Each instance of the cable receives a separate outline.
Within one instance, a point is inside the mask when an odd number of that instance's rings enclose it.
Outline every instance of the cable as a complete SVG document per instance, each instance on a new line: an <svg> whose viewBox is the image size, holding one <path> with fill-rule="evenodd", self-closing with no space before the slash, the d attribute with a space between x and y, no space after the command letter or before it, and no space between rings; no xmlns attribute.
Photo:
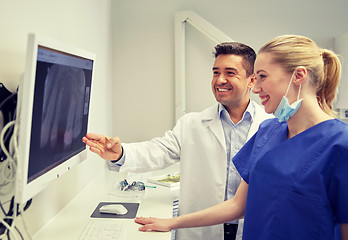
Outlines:
<svg viewBox="0 0 348 240"><path fill-rule="evenodd" d="M22 234L16 226L14 226L15 229L19 235L22 240L24 240L23 235Z"/></svg>
<svg viewBox="0 0 348 240"><path fill-rule="evenodd" d="M18 143L18 133L19 125L18 112L20 105L16 98L18 93L15 93L6 98L3 102L0 103L0 110L4 109L8 110L10 106L6 103L15 104L13 111L11 109L8 113L8 123L2 128L0 136L0 145L1 147L0 152L1 156L0 163L0 189L3 189L3 187L13 183L16 178L17 165ZM19 217L27 234L30 240L31 239L30 235L28 231L24 220L22 217L24 211L29 208L31 201L30 199L23 208L19 209L20 206L15 204L15 196L13 196L10 202L9 210L8 210L7 214L3 206L0 201L0 213L2 210L4 217L0 219L0 240L6 235L8 240L13 236L15 240L24 239L23 235L17 226L18 221ZM13 103L9 102L12 101Z"/></svg>
<svg viewBox="0 0 348 240"><path fill-rule="evenodd" d="M20 205L15 203L15 197L13 196L10 201L9 201L5 203L10 203L10 205L7 213L4 208L2 203L0 201L0 208L3 213L4 217L1 219L0 226L0 239L3 239L2 236L6 235L9 240L10 238L10 233L15 236L19 236L22 240L24 240L23 234L21 232L17 227L18 220L20 220L25 231L26 235L29 240L31 240L31 237L28 230L25 222L23 218L23 213L30 207L32 200L31 198L25 205L25 206L20 209ZM18 237L14 238L18 239Z"/></svg>
<svg viewBox="0 0 348 240"><path fill-rule="evenodd" d="M14 197L12 197L10 201L10 205L7 214L5 211L4 214L5 215L4 218L2 220L8 224L9 226L11 225L12 227L13 219L14 213L13 215L14 209ZM2 223L0 224L1 234L5 234L6 233L6 229L8 229L8 227L6 226L7 225ZM5 219L7 220L4 220Z"/></svg>
<svg viewBox="0 0 348 240"><path fill-rule="evenodd" d="M0 139L0 143L2 151L4 152L7 158L1 163L0 164L0 180L7 181L8 183L13 181L15 180L16 166L17 166L16 161L17 147L17 143L16 132L13 133L10 142L10 151L7 150L4 141L4 137L9 128L16 124L16 121L11 121L4 126L1 132ZM16 125L15 127L16 131L17 131Z"/></svg>
<svg viewBox="0 0 348 240"><path fill-rule="evenodd" d="M11 99L17 96L17 93L13 93L6 98L0 103L0 109L2 109L5 104L10 100L13 100Z"/></svg>
<svg viewBox="0 0 348 240"><path fill-rule="evenodd" d="M1 145L0 154L1 157L0 162L0 189L3 190L6 185L14 184L16 176L17 166L18 140L18 129L19 127L18 120L16 121L19 105L17 99L17 93L14 93L4 99L0 104L0 110L4 116L4 122L5 126L3 126L0 135L0 147ZM2 203L0 201L0 212L2 211L4 216L0 220L0 239L6 236L8 240L12 238L15 240L24 239L22 234L16 225L17 219L21 213L18 209L13 196L11 199L9 208L7 213L5 210ZM23 210L23 212L31 205L28 201ZM26 228L23 218L22 219L24 227ZM9 190L11 190L11 186L9 186Z"/></svg>
<svg viewBox="0 0 348 240"><path fill-rule="evenodd" d="M7 150L5 146L4 139L5 134L10 127L16 123L15 121L10 121L12 122L7 123L3 128L1 132L0 141L1 147L3 151L7 157L8 158L12 158L12 157L8 151Z"/></svg>
<svg viewBox="0 0 348 240"><path fill-rule="evenodd" d="M25 222L23 217L22 216L21 214L19 217L19 218L21 221L25 231L26 235L27 236L29 240L33 240L32 239L30 235Z"/></svg>
<svg viewBox="0 0 348 240"><path fill-rule="evenodd" d="M12 233L12 236L13 234L15 240L19 240L18 239L15 233L15 229L7 223L4 219L0 219L1 222L6 228L9 232L8 234ZM6 233L7 234L5 230L5 233L3 235Z"/></svg>
<svg viewBox="0 0 348 240"><path fill-rule="evenodd" d="M1 116L3 120L2 124L0 128L2 128L9 122L16 119L17 107L17 101L18 103L17 98L18 95L16 91L16 93L8 94L11 92L6 91L7 97L0 102L0 108ZM2 139L4 143L5 146L9 146L9 143L13 134L12 133L12 128L11 131L7 131L3 138ZM5 154L3 152L2 148L0 148L0 162L2 162L7 158ZM0 82L0 93L4 90L1 86L2 85Z"/></svg>
<svg viewBox="0 0 348 240"><path fill-rule="evenodd" d="M2 114L3 119L3 123L5 124L10 121L15 119L16 109L18 100L17 99L18 94L17 93L13 93L7 97L1 102L0 103L0 110Z"/></svg>
<svg viewBox="0 0 348 240"><path fill-rule="evenodd" d="M0 164L0 175L1 189L9 184L14 182L16 176L17 160L17 133L18 129L16 121L11 121L4 126L1 132L0 137L0 144L2 151L6 157ZM9 240L13 236L15 240L18 240L18 234L22 240L23 238L21 233L14 223L17 216L14 213L15 204L14 203L14 196L12 196L11 203L8 212L6 213L2 205L0 205L3 212L5 216L0 219L0 226L1 234L0 239L2 239L2 236L6 235ZM10 134L8 132L13 131L9 139L8 149L6 148L4 140L6 134ZM7 135L8 139L9 135Z"/></svg>

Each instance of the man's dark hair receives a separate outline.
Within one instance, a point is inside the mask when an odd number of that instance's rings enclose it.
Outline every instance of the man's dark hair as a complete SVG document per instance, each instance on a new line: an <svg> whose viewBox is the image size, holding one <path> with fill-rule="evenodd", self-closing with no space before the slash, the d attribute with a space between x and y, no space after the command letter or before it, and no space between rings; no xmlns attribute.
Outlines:
<svg viewBox="0 0 348 240"><path fill-rule="evenodd" d="M216 59L219 55L226 55L231 54L243 57L243 67L245 68L247 77L254 73L254 63L256 58L256 54L254 50L250 47L244 44L237 42L226 42L218 44L215 48L215 50L214 54Z"/></svg>

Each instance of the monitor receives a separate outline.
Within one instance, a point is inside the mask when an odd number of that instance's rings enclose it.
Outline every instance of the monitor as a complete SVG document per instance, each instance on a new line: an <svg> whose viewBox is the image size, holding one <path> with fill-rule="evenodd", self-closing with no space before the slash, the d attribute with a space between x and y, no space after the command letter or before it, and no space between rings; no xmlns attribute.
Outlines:
<svg viewBox="0 0 348 240"><path fill-rule="evenodd" d="M18 89L17 124L18 129L17 134L18 141L17 160L17 175L15 197L17 203L23 204L45 188L53 181L69 170L75 165L87 158L86 146L81 139L87 132L91 90L95 61L95 55L70 45L35 34L28 34L27 51L25 70Z"/></svg>

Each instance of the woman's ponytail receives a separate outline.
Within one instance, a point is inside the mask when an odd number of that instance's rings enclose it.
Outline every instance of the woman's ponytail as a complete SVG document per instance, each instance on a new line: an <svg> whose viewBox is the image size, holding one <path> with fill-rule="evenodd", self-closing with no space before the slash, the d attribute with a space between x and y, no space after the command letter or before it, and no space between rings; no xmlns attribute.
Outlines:
<svg viewBox="0 0 348 240"><path fill-rule="evenodd" d="M320 88L317 90L317 94L318 102L323 111L333 116L336 116L336 113L332 110L333 106L333 103L336 98L338 86L340 82L341 72L341 65L340 61L335 53L331 51L326 49L322 49L322 56L324 63L324 78Z"/></svg>

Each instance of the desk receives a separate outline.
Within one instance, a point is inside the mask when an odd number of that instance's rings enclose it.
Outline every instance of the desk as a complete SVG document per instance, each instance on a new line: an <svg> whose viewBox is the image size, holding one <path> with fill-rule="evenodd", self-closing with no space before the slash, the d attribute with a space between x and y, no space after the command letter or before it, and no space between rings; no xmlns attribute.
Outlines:
<svg viewBox="0 0 348 240"><path fill-rule="evenodd" d="M110 184L121 181L123 178L122 174L110 171L106 169L68 204L63 210L59 213L43 228L33 237L33 240L77 240L87 225L90 220L90 216L99 203L111 201L116 202L121 202L125 200L110 194ZM172 213L173 209L172 205L173 199L178 193L178 189L173 189L166 187L158 186L155 188L147 188L144 198L140 199L140 203L137 216L150 217L168 218L172 217ZM134 219L111 219L111 221L121 221L125 223L127 234L127 239L132 240L171 240L171 232L162 233L156 232L142 232L138 231L139 225L134 222ZM135 202L134 199L128 202Z"/></svg>

